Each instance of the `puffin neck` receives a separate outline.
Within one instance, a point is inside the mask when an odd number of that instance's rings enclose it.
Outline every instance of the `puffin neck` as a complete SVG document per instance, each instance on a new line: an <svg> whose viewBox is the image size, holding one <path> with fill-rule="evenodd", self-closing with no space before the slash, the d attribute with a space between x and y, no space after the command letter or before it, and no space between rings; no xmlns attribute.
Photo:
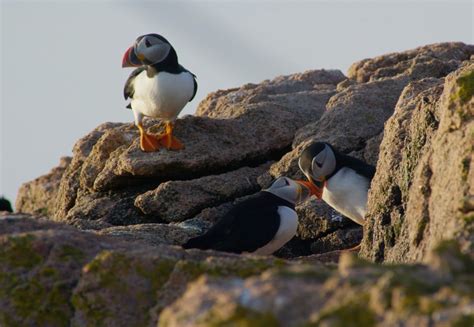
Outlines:
<svg viewBox="0 0 474 327"><path fill-rule="evenodd" d="M267 190L263 190L260 192L264 192L263 194L269 198L273 198L273 201L279 204L280 205L286 206L292 208L296 207L295 206L295 204L289 201L278 196Z"/></svg>
<svg viewBox="0 0 474 327"><path fill-rule="evenodd" d="M182 71L180 66L178 63L178 58L176 52L172 46L171 49L167 57L162 61L154 64L148 65L152 68L158 72L166 72L174 74L178 74Z"/></svg>
<svg viewBox="0 0 474 327"><path fill-rule="evenodd" d="M341 154L333 148L331 146L332 151L333 151L336 162L336 166L334 170L330 175L326 176L326 180L330 179L333 176L344 166L344 162L347 161L346 156Z"/></svg>

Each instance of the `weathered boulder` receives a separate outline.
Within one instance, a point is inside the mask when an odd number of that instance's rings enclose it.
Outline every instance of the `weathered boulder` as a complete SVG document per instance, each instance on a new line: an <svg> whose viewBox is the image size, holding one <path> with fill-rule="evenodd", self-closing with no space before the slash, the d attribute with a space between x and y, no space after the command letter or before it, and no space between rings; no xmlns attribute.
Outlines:
<svg viewBox="0 0 474 327"><path fill-rule="evenodd" d="M189 238L194 237L200 234L200 230L195 228L183 227L171 224L159 224L150 223L146 224L140 224L124 226L115 226L101 229L96 232L100 235L107 235L119 239L129 241L139 241L151 245L156 246L161 244L180 245L186 242Z"/></svg>
<svg viewBox="0 0 474 327"><path fill-rule="evenodd" d="M257 326L300 326L305 325L328 326L425 326L468 325L473 322L472 309L474 302L474 290L467 280L472 280L473 272L472 259L460 253L459 248L450 244L442 244L432 255L432 265L426 266L391 265L387 266L371 264L356 258L353 254L345 253L342 257L337 270L317 264L313 265L300 265L269 270L260 275L247 278L213 278L204 276L189 285L184 295L162 311L158 326L168 327L183 326L209 326L234 325ZM439 269L438 263L443 262L448 257L458 264L456 269Z"/></svg>
<svg viewBox="0 0 474 327"><path fill-rule="evenodd" d="M330 143L341 151L346 152L363 148L367 140L377 135L382 131L384 122L391 116L400 94L407 82L405 79L397 78L352 85L339 92L331 98L327 105L327 110L320 120L307 126L303 129L299 130L295 138L294 145L297 145L308 139L314 139L323 140Z"/></svg>
<svg viewBox="0 0 474 327"><path fill-rule="evenodd" d="M330 97L335 93L337 84L346 79L343 73L338 70L313 70L287 76L281 76L271 80L267 80L257 84L246 84L241 87L227 90L221 90L211 93L201 102L196 110L196 115L217 118L234 118L241 115L249 110L249 105L257 102L268 103L276 103L286 110L293 111L297 111L302 113L301 118L305 120L305 116L321 116L325 109L325 106Z"/></svg>
<svg viewBox="0 0 474 327"><path fill-rule="evenodd" d="M316 239L311 245L311 253L322 253L334 251L341 249L348 249L359 245L362 239L363 235L361 226L355 226L355 227L343 229L339 229L329 234L322 237Z"/></svg>
<svg viewBox="0 0 474 327"><path fill-rule="evenodd" d="M193 217L204 209L215 206L245 195L254 193L261 190L257 182L257 177L264 173L268 168L270 164L265 164L255 168L245 167L229 172L217 175L212 175L191 180L183 181L169 181L161 184L155 189L147 192L138 196L135 201L135 206L148 215L155 215L168 222L179 222Z"/></svg>
<svg viewBox="0 0 474 327"><path fill-rule="evenodd" d="M11 214L3 217L0 221L0 312L0 325L5 326L27 325L54 326L72 325L76 326L103 325L123 326L156 324L160 311L158 304L166 306L185 292L171 286L176 279L182 280L184 286L204 273L214 276L236 276L244 278L261 272L271 267L286 265L284 261L270 257L240 256L209 251L185 251L180 248L149 242L153 236L129 238L125 241L117 236L106 236L91 232L82 232L70 226L38 218ZM162 233L170 232L171 228L167 226ZM113 235L115 231L109 231L103 233Z"/></svg>
<svg viewBox="0 0 474 327"><path fill-rule="evenodd" d="M355 79L359 82L365 82L400 76L406 76L412 79L420 79L426 77L433 77L438 78L446 75L457 68L462 61L468 60L474 52L474 46L465 44L460 42L450 42L427 45L403 52L387 54L373 58L361 60L355 63L349 68L348 75L351 79Z"/></svg>
<svg viewBox="0 0 474 327"><path fill-rule="evenodd" d="M16 211L43 215L46 216L51 216L54 210L56 204L55 202L59 186L62 176L71 161L71 157L62 157L60 161L59 165L51 170L48 174L41 176L34 180L24 184L19 188L15 206Z"/></svg>
<svg viewBox="0 0 474 327"><path fill-rule="evenodd" d="M376 261L399 262L425 261L429 252L433 249L440 240L456 238L461 244L463 251L472 252L474 248L474 219L473 221L474 175L473 165L474 143L474 63L471 62L447 76L445 80L427 79L412 83L406 87L398 103L394 114L386 124L376 173L369 193L367 222L361 255Z"/></svg>
<svg viewBox="0 0 474 327"><path fill-rule="evenodd" d="M72 291L81 273L82 266L98 252L102 246L99 242L94 242L95 236L82 234L71 227L54 226L50 223L37 221L27 218L11 218L5 217L0 222L0 230L8 230L12 233L0 235L0 326L14 326L18 325L27 326L39 325L46 326L63 326L68 324L75 310L70 302ZM42 224L46 226L37 226Z"/></svg>
<svg viewBox="0 0 474 327"><path fill-rule="evenodd" d="M323 236L339 228L346 226L350 221L337 212L320 200L313 198L311 198L297 206L296 208L299 218L299 224L297 234L303 239L315 239Z"/></svg>
<svg viewBox="0 0 474 327"><path fill-rule="evenodd" d="M148 191L150 186L132 186L128 188L115 190L110 192L90 192L81 188L77 192L74 206L67 212L66 216L56 218L60 221L66 221L72 224L78 224L78 221L83 220L93 221L102 226L109 225L127 225L143 223L158 223L163 222L158 217L152 216L147 216L134 205L135 200L138 195Z"/></svg>
<svg viewBox="0 0 474 327"><path fill-rule="evenodd" d="M52 218L58 220L64 219L71 208L75 205L78 191L80 187L81 183L80 179L82 166L84 162L91 153L94 146L108 130L118 128L124 125L119 123L106 123L99 126L90 133L76 142L73 149L73 158L63 174L56 197L56 202L55 209L51 217ZM123 130L124 136L127 131ZM131 134L131 127L129 131Z"/></svg>

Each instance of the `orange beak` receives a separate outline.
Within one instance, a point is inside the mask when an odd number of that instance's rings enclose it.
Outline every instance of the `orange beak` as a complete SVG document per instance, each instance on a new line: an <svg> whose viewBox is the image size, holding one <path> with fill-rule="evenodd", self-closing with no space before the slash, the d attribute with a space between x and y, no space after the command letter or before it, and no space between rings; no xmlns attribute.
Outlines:
<svg viewBox="0 0 474 327"><path fill-rule="evenodd" d="M138 67L142 65L141 61L140 63L140 58L137 57L134 51L134 47L132 46L128 48L124 54L122 60L122 68L129 67Z"/></svg>
<svg viewBox="0 0 474 327"><path fill-rule="evenodd" d="M308 181L298 180L296 182L301 185L309 189L311 195L315 195L318 199L321 199L322 198L323 188L320 188Z"/></svg>

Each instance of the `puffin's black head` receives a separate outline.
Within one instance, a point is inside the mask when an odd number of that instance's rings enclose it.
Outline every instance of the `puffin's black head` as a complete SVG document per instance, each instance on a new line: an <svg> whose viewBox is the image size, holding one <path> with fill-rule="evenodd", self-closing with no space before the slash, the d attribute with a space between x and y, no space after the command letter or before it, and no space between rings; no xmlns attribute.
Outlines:
<svg viewBox="0 0 474 327"><path fill-rule="evenodd" d="M301 170L311 182L318 184L325 181L327 177L333 174L336 168L336 156L335 151L330 144L323 142L316 142L307 147L301 154L298 163Z"/></svg>
<svg viewBox="0 0 474 327"><path fill-rule="evenodd" d="M156 34L146 34L137 38L132 46L127 49L122 60L122 67L137 67L145 65L153 66L156 65L178 66L178 61L176 52L172 46L163 36Z"/></svg>
<svg viewBox="0 0 474 327"><path fill-rule="evenodd" d="M0 211L6 211L11 212L13 211L10 202L8 200L2 197L0 197Z"/></svg>

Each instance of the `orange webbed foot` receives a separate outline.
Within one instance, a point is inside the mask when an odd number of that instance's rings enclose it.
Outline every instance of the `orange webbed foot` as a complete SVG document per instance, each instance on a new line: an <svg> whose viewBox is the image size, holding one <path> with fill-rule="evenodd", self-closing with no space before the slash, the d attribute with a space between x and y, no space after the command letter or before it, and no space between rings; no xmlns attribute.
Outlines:
<svg viewBox="0 0 474 327"><path fill-rule="evenodd" d="M173 127L172 123L166 123L165 131L166 132L158 137L161 145L167 149L170 150L180 150L184 149L184 147L183 143L173 136L172 131L173 131Z"/></svg>
<svg viewBox="0 0 474 327"><path fill-rule="evenodd" d="M161 146L160 140L156 137L150 134L147 134L144 130L142 126L139 126L140 134L140 147L142 151L147 152L154 152L159 151L159 150Z"/></svg>

